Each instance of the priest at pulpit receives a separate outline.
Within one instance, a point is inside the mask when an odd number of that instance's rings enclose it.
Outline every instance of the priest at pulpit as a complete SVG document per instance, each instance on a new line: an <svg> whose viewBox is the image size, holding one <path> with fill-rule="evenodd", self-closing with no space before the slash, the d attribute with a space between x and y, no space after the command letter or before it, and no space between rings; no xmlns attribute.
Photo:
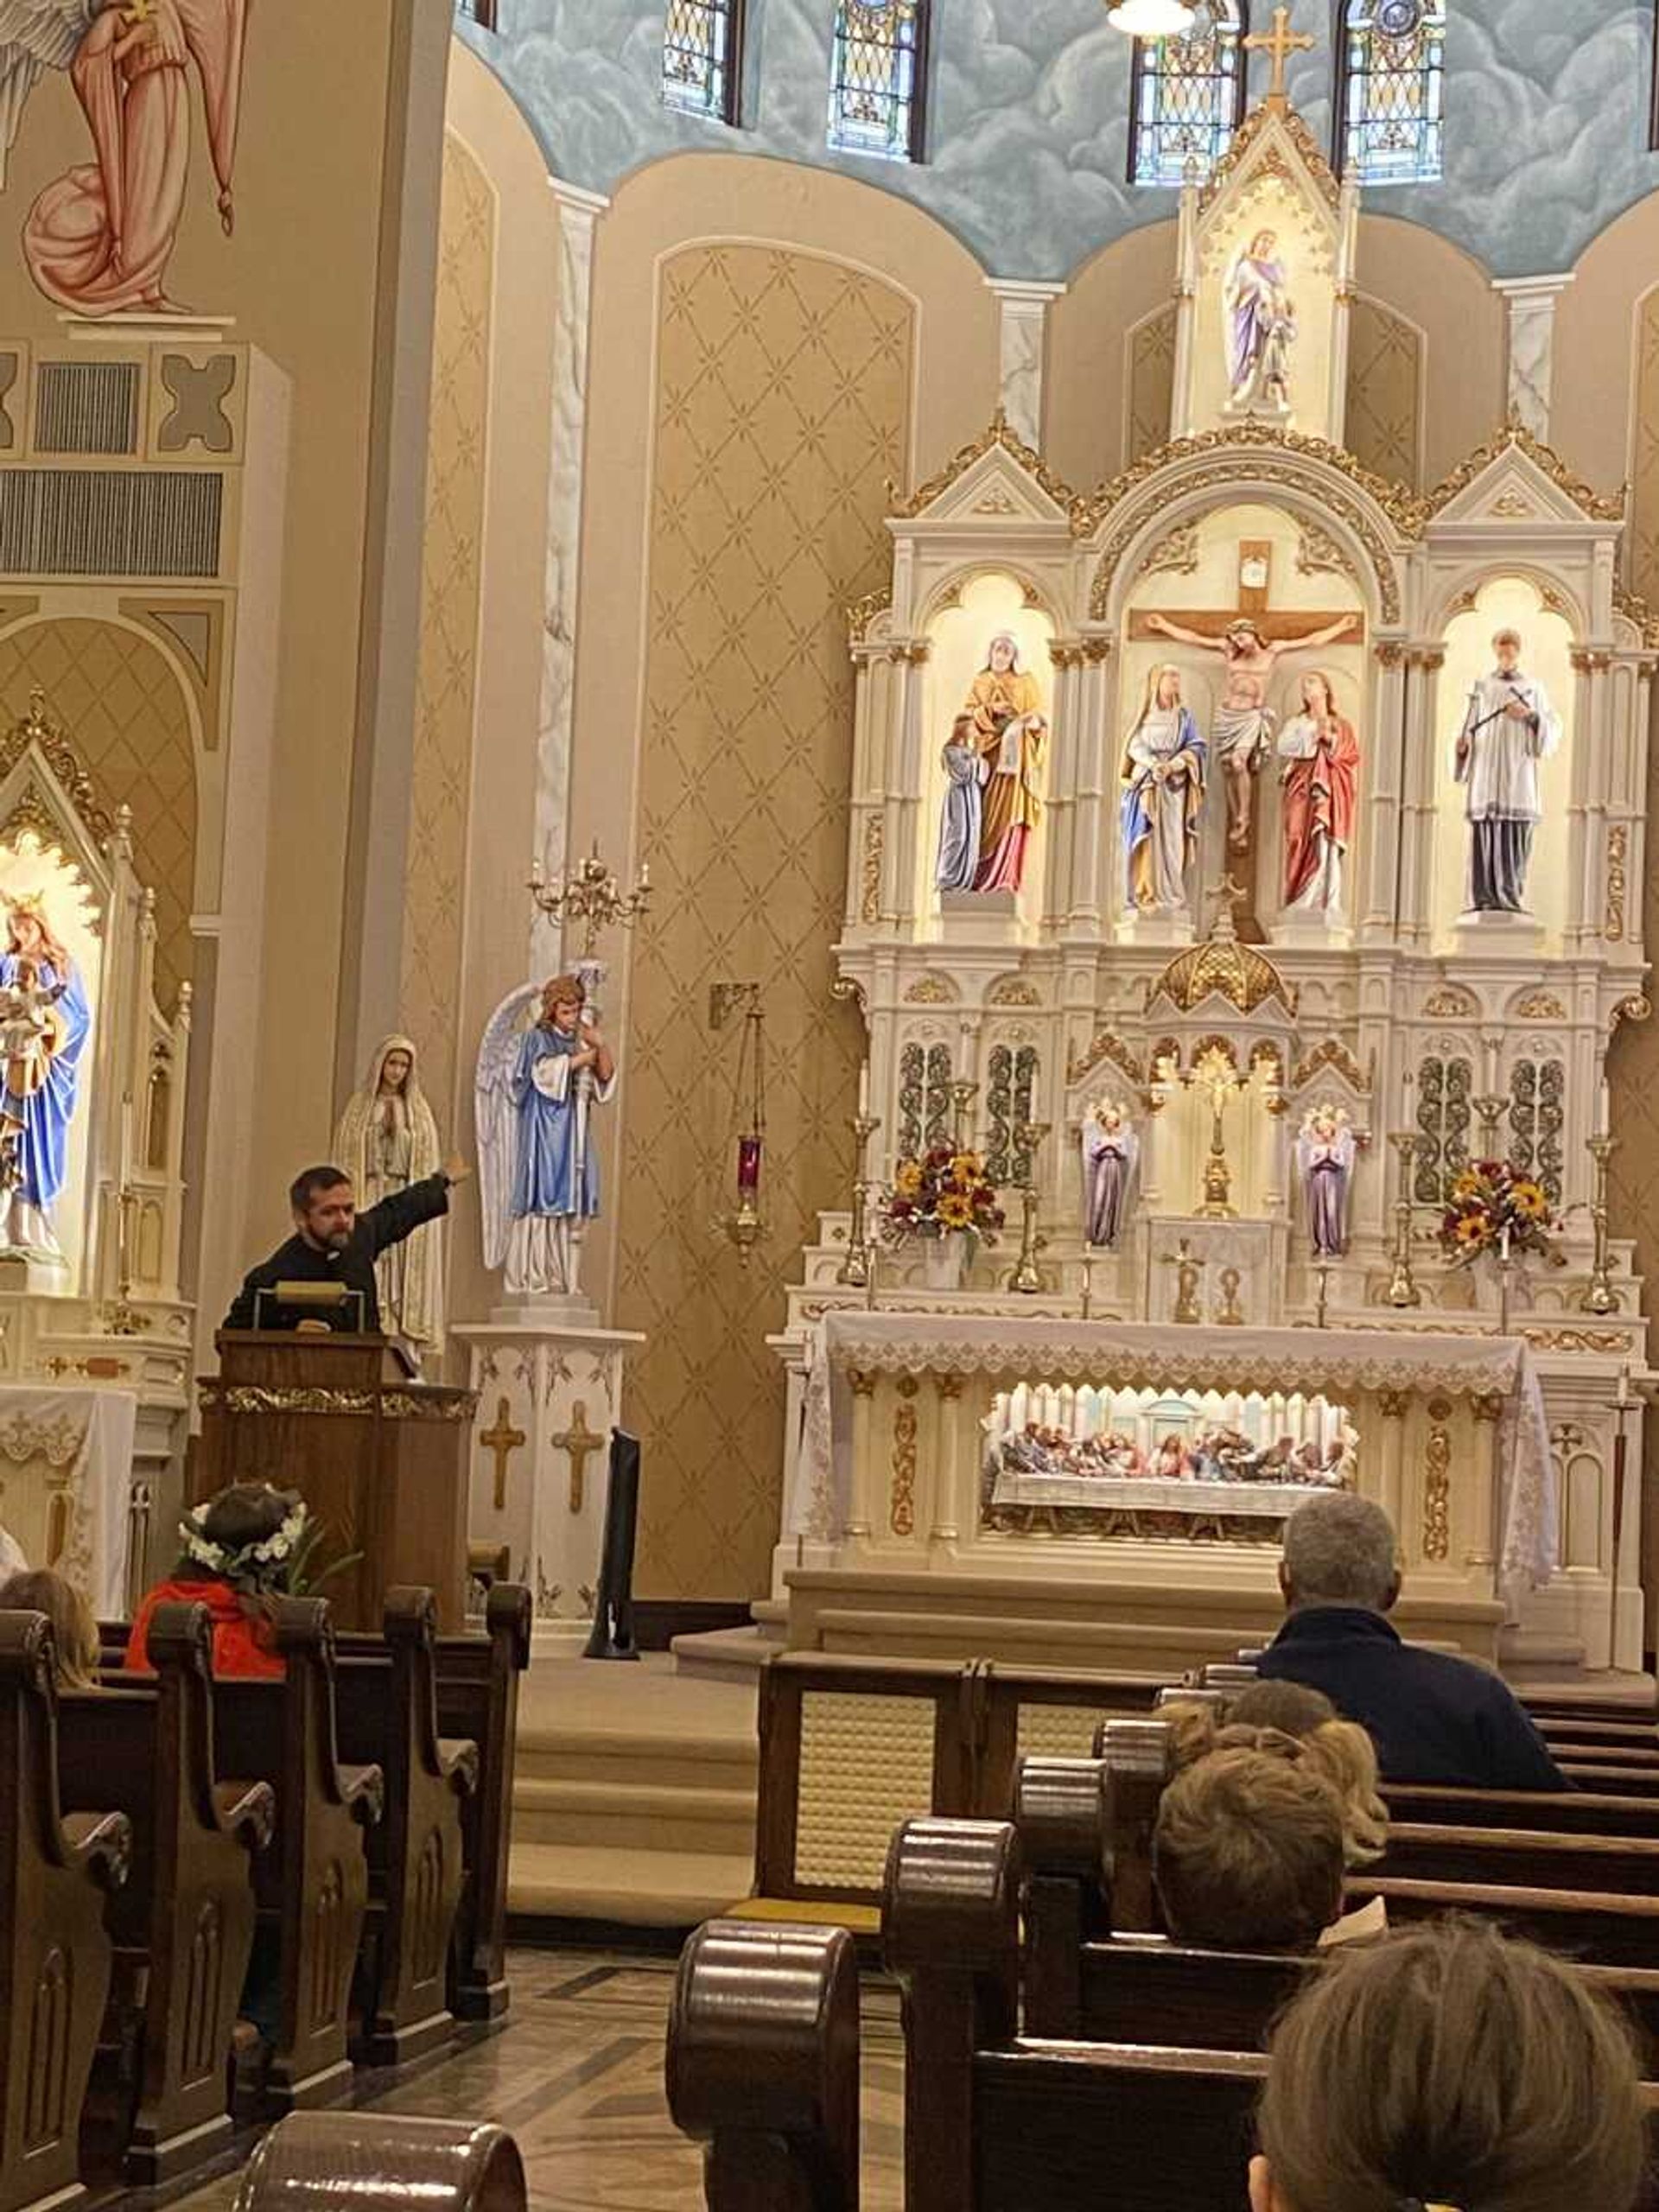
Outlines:
<svg viewBox="0 0 1659 2212"><path fill-rule="evenodd" d="M249 1271L226 1315L223 1327L235 1332L281 1325L281 1316L269 1313L257 1296L288 1282L337 1285L361 1299L360 1318L354 1324L363 1333L377 1333L382 1327L374 1274L377 1257L427 1222L448 1212L450 1189L471 1171L459 1159L450 1159L441 1171L388 1195L374 1205L359 1213L351 1178L337 1166L325 1164L308 1168L296 1178L289 1192L296 1232L264 1261Z"/></svg>

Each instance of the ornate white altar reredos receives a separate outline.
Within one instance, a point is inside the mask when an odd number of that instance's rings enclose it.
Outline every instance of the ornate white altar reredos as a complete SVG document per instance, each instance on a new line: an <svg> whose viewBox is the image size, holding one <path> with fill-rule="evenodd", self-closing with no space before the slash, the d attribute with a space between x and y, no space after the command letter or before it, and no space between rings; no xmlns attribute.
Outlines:
<svg viewBox="0 0 1659 2212"><path fill-rule="evenodd" d="M868 1175L957 1133L951 1084L975 1085L964 1126L998 1182L1038 1192L1037 1295L1010 1294L1019 1222L953 1298L925 1294L916 1247L877 1262L880 1305L1178 1323L1489 1333L1523 1336L1541 1374L1561 1495L1557 1571L1523 1605L1512 1651L1607 1663L1613 1607L1612 1396L1621 1368L1646 1370L1646 1328L1628 1247L1607 1246L1590 1140L1605 1132L1605 1059L1620 1020L1648 1017L1641 910L1648 733L1659 626L1618 588L1623 499L1596 493L1521 427L1508 427L1427 496L1369 474L1339 442L1357 213L1294 115L1272 101L1249 119L1211 184L1185 194L1174 281L1180 320L1172 441L1090 495L1074 493L999 420L893 514L891 586L850 613L857 701L848 894L838 974L868 1023L874 1132ZM872 1517L868 1533L810 1528L797 1443L809 1337L826 1309L867 1300L843 1276L852 1228L846 1214L825 1217L780 1347L794 1375L784 1567L949 1566L957 1551ZM1506 1284L1444 1265L1433 1234L1451 1176L1472 1156L1530 1168L1561 1221L1558 1265L1531 1262ZM1001 1530L1007 1572L1093 1573L1121 1540L1026 1539ZM1133 1184L1084 1191L1084 1127L1105 1103L1133 1135ZM1640 1663L1639 1520L1633 1480L1618 1566L1617 1657Z"/></svg>
<svg viewBox="0 0 1659 2212"><path fill-rule="evenodd" d="M0 736L0 1382L46 1380L132 1390L140 1397L140 1461L168 1459L186 1402L191 1309L181 1298L179 1264L184 1191L181 1170L190 1035L189 985L169 1010L155 999L155 895L137 879L125 808L108 806L79 759L73 735L54 722L38 693L26 715Z"/></svg>

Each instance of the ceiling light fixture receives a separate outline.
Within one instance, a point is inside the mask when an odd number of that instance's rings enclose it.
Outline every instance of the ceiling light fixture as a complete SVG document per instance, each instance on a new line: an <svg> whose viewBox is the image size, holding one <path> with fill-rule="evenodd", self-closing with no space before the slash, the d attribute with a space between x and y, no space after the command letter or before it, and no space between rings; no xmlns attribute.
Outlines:
<svg viewBox="0 0 1659 2212"><path fill-rule="evenodd" d="M1119 3L1108 9L1108 20L1116 30L1135 37L1150 39L1184 35L1192 29L1197 10L1185 0L1119 0Z"/></svg>

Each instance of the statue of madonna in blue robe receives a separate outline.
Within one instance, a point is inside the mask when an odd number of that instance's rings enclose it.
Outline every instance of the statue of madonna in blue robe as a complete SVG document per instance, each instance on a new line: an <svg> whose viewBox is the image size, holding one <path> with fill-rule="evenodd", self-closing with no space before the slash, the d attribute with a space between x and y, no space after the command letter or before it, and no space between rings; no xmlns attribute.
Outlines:
<svg viewBox="0 0 1659 2212"><path fill-rule="evenodd" d="M27 991L36 1001L50 1004L50 1033L32 1054L8 1057L0 1069L0 1131L13 1141L4 1146L13 1180L0 1193L3 1214L0 1249L51 1258L61 1257L50 1217L67 1179L69 1130L77 1103L79 1065L91 1026L91 1014L82 980L70 954L53 933L40 905L32 900L20 901L7 911L7 944L0 957L0 989Z"/></svg>

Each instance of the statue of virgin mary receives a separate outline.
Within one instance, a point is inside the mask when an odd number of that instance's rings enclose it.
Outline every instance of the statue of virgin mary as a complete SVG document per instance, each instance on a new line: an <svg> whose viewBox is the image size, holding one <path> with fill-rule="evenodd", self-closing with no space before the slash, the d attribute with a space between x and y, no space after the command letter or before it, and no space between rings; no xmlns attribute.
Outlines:
<svg viewBox="0 0 1659 2212"><path fill-rule="evenodd" d="M347 1101L335 1137L336 1162L353 1177L360 1210L437 1172L443 1161L435 1120L418 1078L416 1047L410 1038L397 1033L383 1039L372 1058L364 1085ZM383 1317L389 1330L421 1351L442 1349L442 1223L435 1219L385 1251L376 1262L377 1288Z"/></svg>
<svg viewBox="0 0 1659 2212"><path fill-rule="evenodd" d="M52 1212L67 1179L69 1130L77 1103L79 1065L91 1026L91 1012L81 977L69 952L54 931L40 898L32 894L12 899L6 909L6 946L0 957L0 985L13 1012L7 1028L28 1025L27 1049L9 1049L0 1080L0 1206L4 1207L0 1251L61 1264L63 1256L52 1225Z"/></svg>

